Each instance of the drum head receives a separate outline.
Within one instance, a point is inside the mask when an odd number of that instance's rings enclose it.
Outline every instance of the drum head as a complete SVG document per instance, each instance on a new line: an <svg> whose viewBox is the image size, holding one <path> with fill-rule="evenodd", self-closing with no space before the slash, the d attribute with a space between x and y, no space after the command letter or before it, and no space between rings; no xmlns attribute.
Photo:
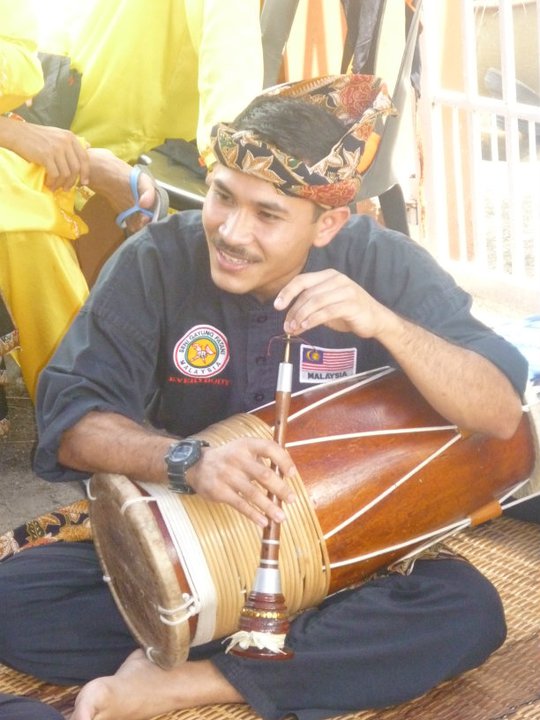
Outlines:
<svg viewBox="0 0 540 720"><path fill-rule="evenodd" d="M191 635L190 626L186 617L184 593L188 586L173 553L160 529L151 503L145 501L143 491L126 477L118 475L95 475L91 480L89 494L91 498L90 513L96 548L108 583L117 605L131 632L152 660L164 668L174 667L185 661L189 651Z"/></svg>

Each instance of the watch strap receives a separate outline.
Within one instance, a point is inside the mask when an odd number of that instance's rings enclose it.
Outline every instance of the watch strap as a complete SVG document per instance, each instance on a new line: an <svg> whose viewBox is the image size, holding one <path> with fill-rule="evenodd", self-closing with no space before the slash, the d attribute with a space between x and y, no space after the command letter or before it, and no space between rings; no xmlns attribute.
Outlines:
<svg viewBox="0 0 540 720"><path fill-rule="evenodd" d="M209 446L209 442L194 438L187 438L172 444L164 458L167 466L167 471L169 482L169 489L177 494L191 495L195 494L195 490L187 483L186 473L188 469L198 462L201 456L201 448ZM182 461L176 461L171 457L175 449L181 446L187 446L191 447L193 451L191 456Z"/></svg>

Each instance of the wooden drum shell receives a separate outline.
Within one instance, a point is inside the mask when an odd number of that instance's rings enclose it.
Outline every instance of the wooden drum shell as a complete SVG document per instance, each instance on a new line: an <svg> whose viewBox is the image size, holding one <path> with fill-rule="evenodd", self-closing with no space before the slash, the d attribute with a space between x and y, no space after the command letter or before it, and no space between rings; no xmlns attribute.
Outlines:
<svg viewBox="0 0 540 720"><path fill-rule="evenodd" d="M450 425L422 397L403 373L394 372L319 407L319 412L300 413L328 393L322 386L291 399L287 436L287 447L298 469L313 505L324 535L331 532L356 508L364 508L385 489L390 487L456 435L456 430L433 430L426 432L381 435L295 446L304 440L366 432L421 428L434 428ZM524 413L518 430L510 440L501 441L480 433L465 434L445 452L429 462L409 479L356 521L325 540L330 562L334 563L404 542L408 539L463 520L490 505L531 474L535 460L535 449L528 416ZM359 581L406 553L402 550L397 550L353 565L332 569L329 593ZM269 406L257 414L268 423L272 423L272 410Z"/></svg>
<svg viewBox="0 0 540 720"><path fill-rule="evenodd" d="M287 446L299 472L300 508L284 507L288 521L283 525L280 561L287 568L283 591L291 613L320 601L326 594L351 586L424 544L418 538L465 520L487 508L484 519L498 512L497 501L530 475L536 455L529 419L525 414L514 437L505 442L479 434L461 435L432 409L402 373L395 371L313 388L292 398L286 435ZM95 476L90 483L91 516L96 546L116 602L136 638L158 664L169 668L185 660L202 614L177 622L182 615L172 611L164 623L160 608L178 608L192 593L185 561L178 557L155 501L146 502L146 490L122 476ZM206 562L215 578L217 605L231 605L220 613L210 636L216 638L235 631L237 619L257 566L260 530L229 507L207 503L198 497L174 496L174 501L193 517L206 515L201 543L206 559L194 562L197 567ZM247 415L234 416L232 431L225 420L196 435L214 444L217 432L223 439L255 434L272 438L273 404ZM320 576L316 589L306 591L307 579L301 576L309 562ZM239 578L231 597L224 597L230 574ZM213 560L217 553L223 551L225 560Z"/></svg>

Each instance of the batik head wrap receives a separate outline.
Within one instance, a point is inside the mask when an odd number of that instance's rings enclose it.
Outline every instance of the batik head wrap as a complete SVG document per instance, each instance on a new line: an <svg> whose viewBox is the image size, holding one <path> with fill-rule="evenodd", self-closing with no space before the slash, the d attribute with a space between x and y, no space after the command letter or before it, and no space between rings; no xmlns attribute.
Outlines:
<svg viewBox="0 0 540 720"><path fill-rule="evenodd" d="M369 150L377 117L395 113L385 85L379 79L369 75L348 74L336 76L330 76L281 85L267 91L262 95L295 98L325 108L344 124L347 129L345 133L333 147L328 155L310 166L300 159L290 156L275 146L262 140L249 130L236 130L232 124L221 123L213 127L211 137L211 163L216 161L232 169L238 170L272 183L279 193L308 199L325 208L347 205L354 200L360 188L362 172L368 164L365 156Z"/></svg>

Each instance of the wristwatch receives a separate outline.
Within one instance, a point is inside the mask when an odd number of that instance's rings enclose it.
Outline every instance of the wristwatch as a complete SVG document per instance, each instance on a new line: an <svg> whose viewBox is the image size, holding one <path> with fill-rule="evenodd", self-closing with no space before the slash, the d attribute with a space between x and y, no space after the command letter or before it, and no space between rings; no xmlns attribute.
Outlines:
<svg viewBox="0 0 540 720"><path fill-rule="evenodd" d="M209 443L202 440L192 439L185 439L171 445L168 452L164 458L166 463L169 481L169 489L174 492L181 494L195 494L195 490L187 483L185 472L191 467L201 458L201 448L209 445Z"/></svg>

